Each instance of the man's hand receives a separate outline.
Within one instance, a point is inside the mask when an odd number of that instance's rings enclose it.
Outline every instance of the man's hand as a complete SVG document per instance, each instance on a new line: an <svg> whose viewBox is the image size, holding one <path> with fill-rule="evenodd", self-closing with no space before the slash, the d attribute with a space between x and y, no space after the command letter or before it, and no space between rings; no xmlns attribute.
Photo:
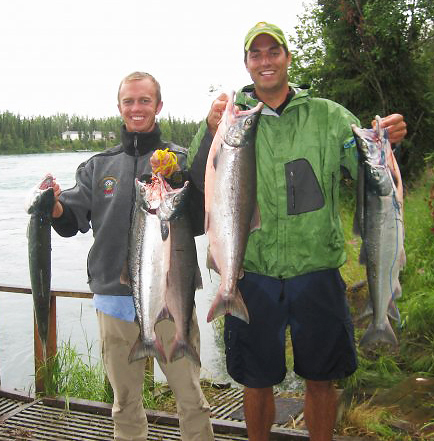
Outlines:
<svg viewBox="0 0 434 441"><path fill-rule="evenodd" d="M59 184L54 180L53 182L53 186L55 201L52 212L52 218L60 218L63 213L63 208L62 204L58 201L61 191Z"/></svg>
<svg viewBox="0 0 434 441"><path fill-rule="evenodd" d="M388 128L389 138L390 142L394 144L399 143L403 140L407 133L406 124L402 115L398 114L392 114L381 119L381 124L382 128ZM374 119L372 122L372 127L375 128L376 123Z"/></svg>
<svg viewBox="0 0 434 441"><path fill-rule="evenodd" d="M224 112L226 107L226 105L229 99L228 94L222 93L213 101L212 105L207 117L207 123L208 129L213 136L216 134L218 127L219 123Z"/></svg>

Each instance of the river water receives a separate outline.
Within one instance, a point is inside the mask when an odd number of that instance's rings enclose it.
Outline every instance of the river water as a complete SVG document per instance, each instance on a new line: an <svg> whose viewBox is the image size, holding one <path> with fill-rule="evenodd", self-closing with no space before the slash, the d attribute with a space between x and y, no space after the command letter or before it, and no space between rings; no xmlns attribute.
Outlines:
<svg viewBox="0 0 434 441"><path fill-rule="evenodd" d="M0 285L14 285L30 287L28 263L26 231L29 217L25 210L25 200L31 189L49 172L53 174L63 189L73 186L75 181L75 171L78 165L93 154L89 152L0 156L0 251L1 255L0 278ZM25 390L31 390L34 382L33 342L33 309L32 296L0 292L0 379L3 387ZM217 275L208 271L205 266L207 241L205 236L196 238L200 265L204 288L196 293L197 312L201 334L201 353L202 367L201 376L216 381L228 381L224 363L224 354L218 334L213 325L206 322L206 316L219 281ZM58 347L62 341L70 341L72 346L87 359L89 349L95 363L99 361L99 345L97 321L92 299L57 298L57 319ZM93 240L91 232L84 234L79 233L71 238L62 238L52 231L52 290L77 290L88 291L86 267L87 254ZM155 376L158 381L164 381L164 377L156 364Z"/></svg>

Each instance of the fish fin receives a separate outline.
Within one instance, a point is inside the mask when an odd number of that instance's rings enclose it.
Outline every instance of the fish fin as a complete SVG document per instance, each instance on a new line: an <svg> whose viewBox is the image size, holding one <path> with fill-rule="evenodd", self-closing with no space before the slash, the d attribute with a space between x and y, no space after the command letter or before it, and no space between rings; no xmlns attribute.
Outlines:
<svg viewBox="0 0 434 441"><path fill-rule="evenodd" d="M209 228L209 212L207 211L205 211L204 224L204 231L206 234Z"/></svg>
<svg viewBox="0 0 434 441"><path fill-rule="evenodd" d="M216 262L212 255L211 250L210 252L210 248L208 245L207 256L206 265L208 269L212 269L213 270L218 274L220 274L220 271Z"/></svg>
<svg viewBox="0 0 434 441"><path fill-rule="evenodd" d="M400 322L400 316L398 308L394 300L392 298L390 302L389 301L388 309L387 313L388 317L398 322Z"/></svg>
<svg viewBox="0 0 434 441"><path fill-rule="evenodd" d="M201 361L196 349L194 347L190 342L180 339L176 339L172 347L171 352L169 356L169 362L173 362L185 356L191 360L194 364L200 367L201 365Z"/></svg>
<svg viewBox="0 0 434 441"><path fill-rule="evenodd" d="M129 363L138 360L151 356L156 358L159 362L167 363L167 359L162 345L160 341L156 339L148 339L144 341L139 337L136 341L131 350L128 359Z"/></svg>
<svg viewBox="0 0 434 441"><path fill-rule="evenodd" d="M373 308L372 301L369 299L366 304L364 309L360 315L354 320L359 321L360 321L368 317L373 315Z"/></svg>
<svg viewBox="0 0 434 441"><path fill-rule="evenodd" d="M261 225L261 220L259 208L258 204L256 202L254 209L250 225L250 232L256 231L256 230L260 229Z"/></svg>
<svg viewBox="0 0 434 441"><path fill-rule="evenodd" d="M249 316L247 308L245 304L240 292L237 287L235 294L222 293L220 288L213 303L210 308L207 318L207 322L210 322L216 318L225 314L229 314L242 320L249 324Z"/></svg>
<svg viewBox="0 0 434 441"><path fill-rule="evenodd" d="M368 327L365 333L360 340L359 345L362 349L373 345L376 343L383 343L397 347L398 345L398 341L394 332L387 318L384 328L384 329L374 326L372 322Z"/></svg>
<svg viewBox="0 0 434 441"><path fill-rule="evenodd" d="M129 273L128 269L128 265L127 261L125 261L122 268L120 276L120 283L126 285L131 286L130 281Z"/></svg>
<svg viewBox="0 0 434 441"><path fill-rule="evenodd" d="M200 269L197 265L194 277L194 284L195 290L199 289L203 289L203 284Z"/></svg>
<svg viewBox="0 0 434 441"><path fill-rule="evenodd" d="M391 302L398 298L402 297L402 288L398 278L393 286L393 293Z"/></svg>
<svg viewBox="0 0 434 441"><path fill-rule="evenodd" d="M161 220L160 225L161 232L161 236L163 241L167 240L167 239L169 235L169 222Z"/></svg>
<svg viewBox="0 0 434 441"><path fill-rule="evenodd" d="M173 317L170 312L167 306L167 305L163 307L159 313L156 318L155 323L156 324L161 321L167 319L173 321L174 321Z"/></svg>

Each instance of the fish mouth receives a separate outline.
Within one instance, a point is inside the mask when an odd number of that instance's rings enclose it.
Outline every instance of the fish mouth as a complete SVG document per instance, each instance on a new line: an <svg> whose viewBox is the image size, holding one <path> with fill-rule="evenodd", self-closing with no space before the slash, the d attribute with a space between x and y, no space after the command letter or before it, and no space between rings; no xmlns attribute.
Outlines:
<svg viewBox="0 0 434 441"><path fill-rule="evenodd" d="M228 125L233 124L235 120L241 117L256 113L262 110L264 104L260 101L254 108L246 110L240 110L235 104L235 92L233 91L229 94L229 99L227 103L227 108L228 112L226 112L227 117L228 121L227 120Z"/></svg>

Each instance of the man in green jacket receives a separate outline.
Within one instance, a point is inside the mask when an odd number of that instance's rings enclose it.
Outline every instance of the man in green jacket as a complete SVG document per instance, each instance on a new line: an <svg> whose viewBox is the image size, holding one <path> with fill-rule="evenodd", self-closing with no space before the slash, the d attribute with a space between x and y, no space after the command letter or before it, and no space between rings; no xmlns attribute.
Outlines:
<svg viewBox="0 0 434 441"><path fill-rule="evenodd" d="M250 234L243 266L245 274L238 285L248 309L250 325L228 314L225 318L225 337L227 370L234 380L244 385L244 411L250 441L268 441L275 414L273 386L281 382L286 374L285 351L285 328L290 324L294 358L294 371L306 381L304 418L312 441L331 441L336 417L336 396L333 381L351 375L357 368L353 326L345 294L345 286L338 269L345 262L344 239L339 213L339 186L341 166L345 167L353 178L357 178L357 154L351 124L359 124L358 119L342 106L329 100L313 98L287 81L287 72L292 59L283 32L276 25L260 22L249 31L244 42L245 64L254 84L245 87L236 94L236 105L242 109L252 108L261 100L265 105L258 125L256 141L257 196L262 228ZM213 103L206 120L202 124L189 150L188 162L191 176L199 188L203 188L204 170L209 148L228 99L223 93ZM394 114L382 119L383 126L388 127L391 142L400 142L406 133L406 125L401 115Z"/></svg>

